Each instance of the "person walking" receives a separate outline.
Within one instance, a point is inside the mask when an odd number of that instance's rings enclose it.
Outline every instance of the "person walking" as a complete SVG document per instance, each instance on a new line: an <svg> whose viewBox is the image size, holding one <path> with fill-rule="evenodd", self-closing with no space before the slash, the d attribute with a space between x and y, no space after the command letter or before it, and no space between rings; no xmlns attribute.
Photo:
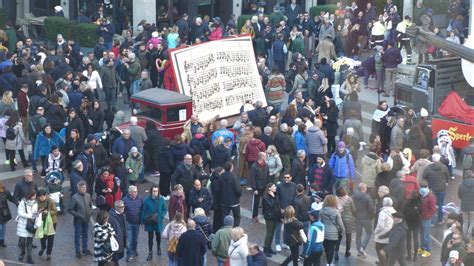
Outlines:
<svg viewBox="0 0 474 266"><path fill-rule="evenodd" d="M178 260L176 252L177 252L177 247L179 239L182 234L187 231L186 224L183 218L183 213L176 213L173 220L170 221L165 227L162 234L163 238L168 240L167 246L168 260L168 266L178 266Z"/></svg>
<svg viewBox="0 0 474 266"><path fill-rule="evenodd" d="M283 179L285 181L277 183L277 192L278 198L280 202L280 208L284 210L285 209L292 204L296 195L296 184L292 180L292 176L289 174L284 174ZM283 223L279 222L276 227L275 236L275 249L278 253L282 250L281 241L281 232L282 224Z"/></svg>
<svg viewBox="0 0 474 266"><path fill-rule="evenodd" d="M464 178L463 182L459 185L458 192L458 196L461 202L461 208L463 219L463 228L462 232L468 236L472 236L472 228L474 225L474 206L471 205L474 201L474 176L472 170L468 170L464 172Z"/></svg>
<svg viewBox="0 0 474 266"><path fill-rule="evenodd" d="M189 219L187 223L187 231L182 234L179 238L178 244L176 249L177 253L178 261L178 266L184 266L191 265L200 266L204 266L203 257L206 251L206 244L202 241L202 237L199 232L196 231L196 225L195 220Z"/></svg>
<svg viewBox="0 0 474 266"><path fill-rule="evenodd" d="M268 166L266 165L266 161L267 155L263 152L258 152L258 159L250 168L249 184L253 191L254 196L253 197L253 202L252 219L254 222L258 222L258 211L260 203L260 199L261 199L264 193L265 186L270 182Z"/></svg>
<svg viewBox="0 0 474 266"><path fill-rule="evenodd" d="M4 183L0 181L0 248L4 248L8 245L5 244L5 240L7 222L11 220L12 219L12 215L10 209L8 205L8 201L13 202L11 203L17 204L17 202L12 195L5 187Z"/></svg>
<svg viewBox="0 0 474 266"><path fill-rule="evenodd" d="M277 253L271 249L271 245L275 232L277 224L281 219L282 210L276 192L276 185L272 183L267 183L264 190L262 198L262 209L263 214L266 224L266 231L264 243L264 252L267 257L271 257L272 255Z"/></svg>
<svg viewBox="0 0 474 266"><path fill-rule="evenodd" d="M163 230L163 220L166 214L167 210L165 199L159 194L159 187L154 185L150 189L150 194L144 201L141 216L141 224L145 224L145 231L148 232L148 248L149 252L146 261L152 260L153 256L153 235L155 234L156 238L157 248L157 255L161 256L161 234Z"/></svg>
<svg viewBox="0 0 474 266"><path fill-rule="evenodd" d="M436 196L438 210L437 213L437 224L443 224L443 215L444 217L443 209L444 201L448 183L450 178L449 172L447 167L441 162L440 163L441 155L439 154L433 154L431 158L432 158L433 163L428 165L425 169L422 176L423 179L428 181L428 185L433 194ZM435 222L433 219L433 223Z"/></svg>
<svg viewBox="0 0 474 266"><path fill-rule="evenodd" d="M16 233L19 238L19 245L21 252L18 258L19 262L23 260L26 254L28 264L34 264L32 257L32 252L33 238L36 230L31 231L31 228L38 224L36 221L37 217L39 217L38 209L38 205L36 199L37 194L35 190L32 190L22 199L18 206L18 221Z"/></svg>
<svg viewBox="0 0 474 266"><path fill-rule="evenodd" d="M403 209L403 213L407 227L407 255L406 259L409 261L413 260L415 263L417 260L417 255L419 247L419 238L420 234L421 222L420 210L422 202L422 198L419 190L412 192L412 196L407 202Z"/></svg>
<svg viewBox="0 0 474 266"><path fill-rule="evenodd" d="M24 153L24 148L27 141L25 137L22 124L19 114L15 111L15 112L11 113L8 119L5 123L5 126L8 127L6 131L6 137L5 148L8 154L7 159L9 159L9 163L11 171L16 171L15 155L17 151L20 155L21 160L24 168L28 167L29 165ZM9 134L7 133L12 132Z"/></svg>
<svg viewBox="0 0 474 266"><path fill-rule="evenodd" d="M336 176L336 181L334 185L335 191L340 187L344 187L348 191L352 191L353 182L356 178L355 171L355 166L353 158L343 141L340 141L337 146L337 150L332 154L328 164L332 168L335 178Z"/></svg>
<svg viewBox="0 0 474 266"><path fill-rule="evenodd" d="M202 242L206 244L207 247L210 243L211 245L210 239L212 239L212 227L209 221L209 219L202 208L197 208L194 212L192 218L196 223L196 226L197 230L201 236L202 240ZM206 251L204 255L203 256L203 261L204 265L207 265L207 257L206 259L207 248Z"/></svg>
<svg viewBox="0 0 474 266"><path fill-rule="evenodd" d="M68 210L73 215L74 219L73 223L74 225L74 235L76 258L81 259L83 254L89 256L93 255L88 248L88 239L89 221L92 214L92 199L89 193L86 192L87 188L87 185L85 181L81 181L77 183L78 192L72 196L70 204ZM82 254L81 251L81 247L80 243L82 236Z"/></svg>
<svg viewBox="0 0 474 266"><path fill-rule="evenodd" d="M289 206L285 208L285 212L283 221L284 225L284 240L285 244L289 246L291 252L290 256L286 258L282 265L288 265L292 261L294 266L298 266L299 246L305 242L302 238L301 231L304 227L303 223L297 220L293 206Z"/></svg>
<svg viewBox="0 0 474 266"><path fill-rule="evenodd" d="M114 252L111 261L117 266L119 265L119 261L124 257L125 250L127 242L127 229L126 224L125 205L123 200L116 200L114 203L114 208L111 209L109 213L109 222L112 228L115 232L115 238L119 246L118 250Z"/></svg>
<svg viewBox="0 0 474 266"><path fill-rule="evenodd" d="M48 161L47 159L53 145L61 148L63 146L63 142L57 132L53 130L50 124L46 124L43 129L38 135L36 139L35 146L34 144L35 149L33 152L33 157L36 162L40 158L42 167L41 174L42 177L46 176L46 170L48 167Z"/></svg>
<svg viewBox="0 0 474 266"><path fill-rule="evenodd" d="M233 168L232 162L228 162L225 164L224 173L221 175L220 180L219 197L221 201L222 215L227 216L231 211L234 218L234 228L240 225L241 214L240 211L240 198L242 194L242 189L237 178L232 174Z"/></svg>
<svg viewBox="0 0 474 266"><path fill-rule="evenodd" d="M382 201L382 208L380 209L379 216L377 220L377 224L374 231L375 240L375 247L379 261L379 265L387 265L387 255L384 249L387 245L389 241L389 237L382 237L386 234L392 229L393 225L393 220L392 216L396 211L392 206L394 201L389 197L385 197Z"/></svg>
<svg viewBox="0 0 474 266"><path fill-rule="evenodd" d="M126 261L131 262L134 256L138 256L137 247L140 228L141 220L141 216L144 200L143 202L143 198L138 195L138 188L134 185L130 185L128 189L128 194L123 198L125 209L125 213L127 225L127 238L128 242L127 251L127 256Z"/></svg>
<svg viewBox="0 0 474 266"><path fill-rule="evenodd" d="M336 194L337 198L338 208L341 212L341 215L343 222L345 230L346 246L345 257L350 257L351 254L350 251L352 239L352 235L356 230L355 220L355 216L356 212L354 203L351 197L350 198L346 191L343 187L337 188ZM336 253L337 255L338 250L337 248Z"/></svg>
<svg viewBox="0 0 474 266"><path fill-rule="evenodd" d="M324 225L324 240L323 244L328 264L332 264L333 262L337 262L339 259L337 252L339 248L340 242L345 230L342 218L337 206L337 198L332 195L327 195L324 200L323 207L320 212L321 221Z"/></svg>
<svg viewBox="0 0 474 266"><path fill-rule="evenodd" d="M404 247L406 246L407 238L407 226L403 218L403 214L399 212L395 212L397 213L392 214L394 224L391 230L387 233L388 237L388 244L384 249L387 254L388 260L387 265L391 266L398 262L402 266L406 266L405 257L405 251Z"/></svg>
<svg viewBox="0 0 474 266"><path fill-rule="evenodd" d="M352 199L354 203L355 211L354 218L355 216L356 236L356 247L358 252L357 256L364 258L368 257L367 256L366 249L370 240L373 231L372 222L375 210L373 201L368 193L367 187L365 183L359 183L359 190L354 192ZM363 241L362 239L362 234L364 229L365 231L365 236Z"/></svg>
<svg viewBox="0 0 474 266"><path fill-rule="evenodd" d="M38 253L39 257L43 255L46 250L47 259L47 261L51 260L51 256L54 243L56 226L57 224L57 210L55 202L50 198L46 190L42 188L38 190L37 196L38 212L40 212L42 216L42 228L44 236L41 239L41 248ZM53 230L50 230L52 226Z"/></svg>
<svg viewBox="0 0 474 266"><path fill-rule="evenodd" d="M249 253L248 242L248 236L244 232L243 228L239 227L231 229L231 242L228 248L229 264L231 266L247 266L247 257Z"/></svg>
<svg viewBox="0 0 474 266"><path fill-rule="evenodd" d="M420 185L420 193L422 197L422 203L420 207L420 215L421 219L422 231L421 247L418 251L417 254L423 257L427 257L431 256L432 243L430 233L432 221L436 212L436 198L434 194L430 190L429 186L426 181L422 181Z"/></svg>
<svg viewBox="0 0 474 266"><path fill-rule="evenodd" d="M216 232L212 240L211 247L212 254L216 257L218 266L223 266L229 263L229 256L228 251L231 243L232 237L231 233L233 227L234 219L231 215L227 215L224 219L224 226Z"/></svg>
<svg viewBox="0 0 474 266"><path fill-rule="evenodd" d="M110 241L110 238L115 236L115 232L114 230L108 221L109 220L109 216L108 212L104 210L100 210L97 215L96 219L96 223L94 225L94 262L98 262L98 266L103 266L107 265L111 262L113 254L112 248L108 242Z"/></svg>
<svg viewBox="0 0 474 266"><path fill-rule="evenodd" d="M304 266L319 266L321 258L323 251L323 246L325 225L319 220L320 210L312 210L308 212L311 223L308 234L308 243L305 247L303 252L304 258Z"/></svg>

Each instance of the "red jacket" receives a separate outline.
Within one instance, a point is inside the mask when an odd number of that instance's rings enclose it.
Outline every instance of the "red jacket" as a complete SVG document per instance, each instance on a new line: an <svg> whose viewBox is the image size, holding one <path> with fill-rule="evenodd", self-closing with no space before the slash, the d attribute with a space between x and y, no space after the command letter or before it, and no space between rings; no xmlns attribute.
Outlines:
<svg viewBox="0 0 474 266"><path fill-rule="evenodd" d="M416 176L411 175L407 174L402 180L403 183L405 187L405 199L410 199L412 196L413 191L418 191L420 188Z"/></svg>
<svg viewBox="0 0 474 266"><path fill-rule="evenodd" d="M163 67L164 67L164 78L163 85L166 90L169 90L179 92L176 85L174 73L172 65L170 60L166 60L166 61Z"/></svg>
<svg viewBox="0 0 474 266"><path fill-rule="evenodd" d="M245 150L246 156L246 160L249 162L253 162L257 161L259 152L265 152L266 150L266 146L260 139L252 138L248 143Z"/></svg>
<svg viewBox="0 0 474 266"><path fill-rule="evenodd" d="M21 90L20 89L17 96L18 104L18 110L20 117L25 117L28 115L29 99L26 93ZM36 114L36 109L35 112Z"/></svg>
<svg viewBox="0 0 474 266"><path fill-rule="evenodd" d="M214 40L218 40L222 39L223 35L223 32L221 27L217 27L214 31L211 32L209 38L212 42Z"/></svg>
<svg viewBox="0 0 474 266"><path fill-rule="evenodd" d="M420 215L423 220L425 220L432 219L434 216L436 212L436 198L433 194L432 192L429 192L427 196L422 198L422 204L420 207Z"/></svg>

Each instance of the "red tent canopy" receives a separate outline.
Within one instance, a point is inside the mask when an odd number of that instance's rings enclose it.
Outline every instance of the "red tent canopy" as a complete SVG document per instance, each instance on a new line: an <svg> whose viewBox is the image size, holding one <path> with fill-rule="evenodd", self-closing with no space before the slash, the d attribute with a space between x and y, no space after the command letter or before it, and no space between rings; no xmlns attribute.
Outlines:
<svg viewBox="0 0 474 266"><path fill-rule="evenodd" d="M455 119L463 122L469 124L474 125L474 109L464 102L457 92L452 91L448 94L438 110L439 114L446 118Z"/></svg>

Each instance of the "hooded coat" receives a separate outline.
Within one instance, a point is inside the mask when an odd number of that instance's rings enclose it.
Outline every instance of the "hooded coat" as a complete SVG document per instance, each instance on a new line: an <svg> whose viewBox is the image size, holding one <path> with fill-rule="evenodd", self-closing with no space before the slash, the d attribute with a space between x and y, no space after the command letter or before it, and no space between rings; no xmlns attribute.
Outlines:
<svg viewBox="0 0 474 266"><path fill-rule="evenodd" d="M386 237L381 237L386 234L392 229L393 225L393 220L392 216L396 211L393 207L389 206L386 206L381 208L379 214L376 227L374 231L374 235L375 237L374 241L377 243L386 244L388 244L390 238Z"/></svg>
<svg viewBox="0 0 474 266"><path fill-rule="evenodd" d="M459 185L458 194L459 199L460 197L461 205L461 210L464 212L470 212L474 211L474 204L473 206L474 198L474 178L465 178L461 184Z"/></svg>
<svg viewBox="0 0 474 266"><path fill-rule="evenodd" d="M382 171L381 167L382 163L379 159L376 153L370 152L369 152L362 158L361 167L361 171L362 181L366 184L368 188L374 188L377 175Z"/></svg>
<svg viewBox="0 0 474 266"><path fill-rule="evenodd" d="M339 234L344 234L345 229L341 215L338 209L337 208L329 207L323 207L320 212L320 218L325 227L324 233L324 239L327 240L338 240Z"/></svg>
<svg viewBox="0 0 474 266"><path fill-rule="evenodd" d="M137 181L142 171L143 167L142 155L138 152L136 157L132 156L132 154L128 152L128 157L125 162L125 167L127 170L127 176L129 181ZM129 172L129 169L131 169L132 173Z"/></svg>

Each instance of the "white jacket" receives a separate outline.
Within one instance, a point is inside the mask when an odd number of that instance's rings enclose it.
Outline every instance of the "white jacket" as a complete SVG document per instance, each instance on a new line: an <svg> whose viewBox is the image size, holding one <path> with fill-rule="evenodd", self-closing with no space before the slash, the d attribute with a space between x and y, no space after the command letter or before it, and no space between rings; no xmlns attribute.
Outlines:
<svg viewBox="0 0 474 266"><path fill-rule="evenodd" d="M248 238L247 234L244 234L244 236L235 242L232 239L228 251L228 253L230 261L230 265L233 266L246 266L247 264L248 247L247 242L248 244Z"/></svg>
<svg viewBox="0 0 474 266"><path fill-rule="evenodd" d="M384 244L388 244L389 240L389 238L388 237L384 238L380 238L380 237L388 232L392 229L393 225L393 221L392 214L396 212L394 208L390 206L391 207L382 207L380 211L376 227L374 233L375 238L375 242Z"/></svg>
<svg viewBox="0 0 474 266"><path fill-rule="evenodd" d="M34 235L26 230L27 220L28 219L35 219L38 213L38 206L36 201L31 205L24 199L22 199L18 206L18 211L17 209L18 214L16 219L18 224L17 225L17 236L22 237L33 237ZM25 209L26 206L26 211Z"/></svg>
<svg viewBox="0 0 474 266"><path fill-rule="evenodd" d="M90 76L87 70L84 70L83 73L84 76L88 78L87 84L88 84L92 91L93 91L96 89L102 89L102 83L101 78L97 70L92 71L91 75Z"/></svg>

